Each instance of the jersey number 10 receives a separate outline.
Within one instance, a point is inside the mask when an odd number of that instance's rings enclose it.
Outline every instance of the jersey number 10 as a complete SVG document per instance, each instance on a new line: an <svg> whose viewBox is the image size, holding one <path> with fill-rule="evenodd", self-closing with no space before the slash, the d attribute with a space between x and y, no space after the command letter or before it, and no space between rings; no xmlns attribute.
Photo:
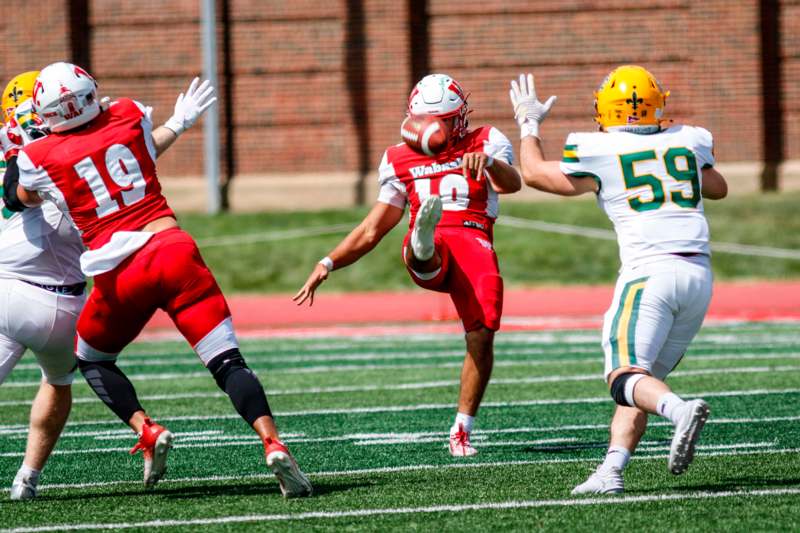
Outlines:
<svg viewBox="0 0 800 533"><path fill-rule="evenodd" d="M635 175L634 163L658 159L654 150L648 150L619 156L626 188L627 189L649 186L652 192L652 199L648 201L642 201L639 195L631 197L628 201L631 208L639 212L658 209L667 201L663 181L653 174L647 174ZM683 190L671 191L669 199L680 207L689 208L695 208L699 202L701 197L700 184L696 159L692 151L685 147L669 148L664 154L663 159L666 173L679 182L689 182L691 186L691 195L687 196ZM679 169L676 162L677 158L684 158L686 163L686 169Z"/></svg>
<svg viewBox="0 0 800 533"><path fill-rule="evenodd" d="M145 194L146 182L141 171L141 168L135 156L127 146L120 144L114 144L107 149L105 155L105 165L109 175L116 185L123 189L120 191L122 202L126 207L144 199ZM97 203L96 213L99 219L120 210L119 202L113 198L91 157L86 157L73 166L80 179L86 180Z"/></svg>
<svg viewBox="0 0 800 533"><path fill-rule="evenodd" d="M469 185L466 179L461 174L447 174L441 178L438 184L438 194L441 198L442 202L442 209L446 211L462 211L467 209L469 204ZM432 195L431 186L431 179L427 178L414 179L414 187L419 199L420 203Z"/></svg>

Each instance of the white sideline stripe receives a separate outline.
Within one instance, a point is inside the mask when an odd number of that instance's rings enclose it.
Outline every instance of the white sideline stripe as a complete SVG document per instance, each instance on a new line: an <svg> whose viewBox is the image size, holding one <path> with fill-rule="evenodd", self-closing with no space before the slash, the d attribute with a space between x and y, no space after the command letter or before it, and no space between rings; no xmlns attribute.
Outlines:
<svg viewBox="0 0 800 533"><path fill-rule="evenodd" d="M340 511L317 511L297 513L230 516L211 518L200 518L185 520L170 519L139 522L63 524L26 528L28 527L0 530L9 533L99 529L120 529L222 524L261 522L277 522L316 519L334 519L350 517L361 517L381 515L395 515L425 513L448 513L470 511L523 509L547 507L617 506L627 504L689 500L716 499L730 497L763 497L800 494L800 488L783 488L779 489L750 489L717 492L707 491L654 495L624 496L612 498L606 497L536 500L522 500L468 504L438 505L415 507L359 509Z"/></svg>
<svg viewBox="0 0 800 533"><path fill-rule="evenodd" d="M323 226L315 226L303 228L246 234L223 235L223 236L205 238L196 240L198 247L228 246L255 243L268 242L323 235L336 234L349 231L358 225L358 221L351 223L347 223Z"/></svg>
<svg viewBox="0 0 800 533"><path fill-rule="evenodd" d="M548 464L583 463L598 463L599 457L591 458L564 458L483 462L465 462L438 464L422 464L347 470L311 472L306 474L313 477L335 477L425 471L429 470L488 468L516 466L528 466ZM227 475L217 475L200 477L168 478L160 481L158 485L169 484L208 482L217 482L264 479L275 479L271 473L261 473L259 474ZM124 485L142 485L142 479L135 480L124 480L93 482L50 484L39 485L40 490L47 489L74 489L106 487ZM800 452L800 448L789 448L787 449L768 449L717 451L710 451L701 455L705 457L719 457L761 455L794 454ZM663 460L664 454L639 454L632 457L635 461ZM0 488L0 492L10 492L10 487Z"/></svg>
<svg viewBox="0 0 800 533"><path fill-rule="evenodd" d="M451 403L442 404L427 404L337 408L291 411L275 413L277 417L343 414L353 414L403 412L425 410L453 409L455 405ZM602 403L611 401L609 395L599 397L572 398L545 400L541 399L535 400L485 402L481 403L481 408L496 408L549 405ZM686 398L772 395L777 394L795 394L800 393L800 388L789 388L785 389L759 389L697 392L693 393L687 392L681 395ZM189 415L166 417L158 417L159 422L240 419L237 413L227 415ZM106 419L75 422L68 422L67 427L114 424L121 423L116 419ZM0 432L24 430L27 426L20 424L0 425Z"/></svg>
<svg viewBox="0 0 800 533"><path fill-rule="evenodd" d="M549 233L578 236L613 241L617 240L615 232L611 230L542 221L504 215L497 220L497 224L511 227L531 229ZM721 252L739 255L788 259L800 259L800 251L789 249L712 241L711 246L713 252Z"/></svg>
<svg viewBox="0 0 800 533"><path fill-rule="evenodd" d="M459 380L441 380L441 381L391 385L321 387L317 388L273 390L269 391L269 395L283 395L364 392L388 390L410 390L447 387L460 384ZM670 377L687 377L723 373L755 373L800 371L800 366L785 365L766 367L730 367L689 370L671 372ZM427 368L461 366L461 361L450 364L429 365L425 364L395 365L365 365L322 367L310 367L284 370L280 373L307 373L355 370ZM601 380L600 374L540 376L524 378L496 378L491 383L501 385ZM210 377L207 372L193 373L137 374L128 374L130 380L162 380L195 377ZM17 387L30 386L39 386L40 381L6 383L5 386ZM0 406L29 405L30 401L11 400L0 402ZM532 366L530 361L519 365L506 365L498 364L494 366ZM169 395L155 395L149 398L164 400ZM89 403L89 399L76 399L74 403ZM736 360L738 356L730 356L732 360ZM588 364L597 363L592 361L584 361ZM270 370L265 372L277 373ZM517 363L512 361L505 363Z"/></svg>

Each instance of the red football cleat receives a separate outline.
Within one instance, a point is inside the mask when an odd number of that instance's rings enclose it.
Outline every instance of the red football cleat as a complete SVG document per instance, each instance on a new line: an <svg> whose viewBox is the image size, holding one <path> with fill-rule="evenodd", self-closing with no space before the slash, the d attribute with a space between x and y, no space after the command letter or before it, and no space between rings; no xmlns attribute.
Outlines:
<svg viewBox="0 0 800 533"><path fill-rule="evenodd" d="M463 425L459 424L457 431L451 431L449 442L449 451L452 456L456 457L475 456L478 452L470 443L470 433L463 430Z"/></svg>
<svg viewBox="0 0 800 533"><path fill-rule="evenodd" d="M268 467L272 470L278 480L282 494L286 498L291 498L309 496L313 493L313 488L309 480L306 476L300 469L288 449L281 441L276 439L266 438L264 442L266 459Z"/></svg>
<svg viewBox="0 0 800 533"><path fill-rule="evenodd" d="M152 488L164 475L166 471L166 461L168 453L172 445L173 437L172 433L162 426L153 422L150 418L146 418L137 444L131 449L130 454L134 455L137 451L142 450L144 457L144 483L146 488Z"/></svg>

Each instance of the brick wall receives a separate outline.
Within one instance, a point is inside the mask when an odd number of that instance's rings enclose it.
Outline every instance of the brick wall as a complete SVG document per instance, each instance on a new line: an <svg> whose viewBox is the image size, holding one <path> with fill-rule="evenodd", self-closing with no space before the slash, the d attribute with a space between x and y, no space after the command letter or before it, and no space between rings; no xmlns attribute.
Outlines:
<svg viewBox="0 0 800 533"><path fill-rule="evenodd" d="M544 129L550 155L554 156L568 131L593 129L592 91L612 67L628 62L646 65L672 93L667 110L673 119L705 126L715 134L719 161L749 161L761 159L761 85L758 1L713 0L563 0L559 2L514 0L428 0L430 70L449 72L471 92L472 124L494 123L515 140L516 130L507 96L509 80L522 71L534 71L541 96L557 94L560 98ZM407 2L387 0L292 0L230 0L232 39L232 88L236 171L246 179L248 175L357 171L364 156L370 169L375 168L385 145L397 142L407 93L412 87ZM89 0L92 68L104 95L133 97L155 107L156 121L166 120L176 96L201 68L199 0ZM5 24L0 30L0 76L4 81L16 73L69 57L67 0L38 0L35 4L37 29L32 40L28 24ZM792 160L800 157L800 117L800 0L782 0L781 52L785 119L785 156ZM191 131L159 162L163 176L197 176L202 174L202 127ZM361 32L364 48L355 50L345 45ZM368 79L364 93L352 92L359 79ZM361 19L353 20L353 6L361 5ZM364 58L367 71L359 70L358 59Z"/></svg>

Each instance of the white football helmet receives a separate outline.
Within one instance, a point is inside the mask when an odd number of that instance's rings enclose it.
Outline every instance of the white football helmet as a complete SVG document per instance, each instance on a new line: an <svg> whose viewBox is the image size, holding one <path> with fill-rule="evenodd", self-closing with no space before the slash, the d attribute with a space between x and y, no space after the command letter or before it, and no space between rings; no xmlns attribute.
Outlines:
<svg viewBox="0 0 800 533"><path fill-rule="evenodd" d="M93 77L81 67L70 63L58 62L47 66L40 73L35 83L32 98L35 111L52 132L63 132L85 124L95 118L100 112L100 103L97 97L97 84Z"/></svg>
<svg viewBox="0 0 800 533"><path fill-rule="evenodd" d="M445 120L456 116L450 138L461 138L467 133L468 123L467 116L469 112L466 95L459 83L446 74L430 74L421 79L415 86L409 97L408 104L408 113L415 115L432 115Z"/></svg>

